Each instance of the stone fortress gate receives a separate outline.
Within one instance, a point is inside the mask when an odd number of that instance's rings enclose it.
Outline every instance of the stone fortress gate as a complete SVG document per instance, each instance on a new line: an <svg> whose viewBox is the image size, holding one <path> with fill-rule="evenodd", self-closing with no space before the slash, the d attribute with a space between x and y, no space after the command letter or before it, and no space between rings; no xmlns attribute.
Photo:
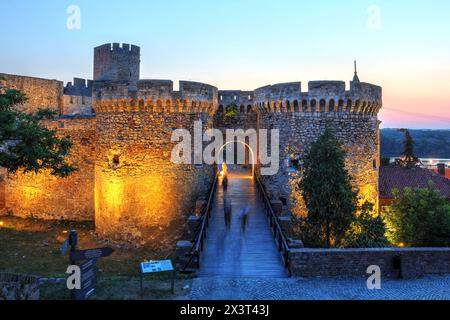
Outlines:
<svg viewBox="0 0 450 320"><path fill-rule="evenodd" d="M208 128L229 129L278 129L280 133L280 169L276 175L260 177L274 201L282 204L284 214L304 214L304 209L293 184L298 174L303 152L328 126L332 126L343 143L348 154L347 165L362 199L368 200L377 205L378 198L379 138L378 112L382 106L382 87L360 82L356 72L348 91L343 81L313 81L308 83L308 90L303 92L301 82L271 85L251 91L220 91L211 85L187 81L180 81L178 92L174 90L172 80L140 80L140 48L134 45L106 44L94 49L94 80L76 79L64 87L61 81L1 74L0 86L23 90L31 99L22 107L31 112L40 107L49 107L59 112L59 117L45 123L63 136L69 137L75 142L69 160L80 169L71 176L64 179L52 177L46 172L39 174L3 174L0 184L0 211L22 217L95 221L97 234L112 241L172 247L185 230L188 216L192 214L196 200L206 196L216 173L215 167L207 165L177 165L171 162L171 153L177 142L170 141L174 129L185 129L194 134L194 122L202 120L204 132ZM237 106L237 115L227 118L224 113L232 106Z"/></svg>

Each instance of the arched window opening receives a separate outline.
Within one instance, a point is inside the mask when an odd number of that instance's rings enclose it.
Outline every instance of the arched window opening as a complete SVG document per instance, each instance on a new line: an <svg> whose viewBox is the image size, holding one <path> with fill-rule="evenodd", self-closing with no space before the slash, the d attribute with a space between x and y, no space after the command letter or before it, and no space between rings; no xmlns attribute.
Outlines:
<svg viewBox="0 0 450 320"><path fill-rule="evenodd" d="M294 112L300 112L299 107L299 105L298 100L294 100Z"/></svg>
<svg viewBox="0 0 450 320"><path fill-rule="evenodd" d="M118 166L120 165L120 156L118 155L114 155L112 161L113 166L117 167Z"/></svg>
<svg viewBox="0 0 450 320"><path fill-rule="evenodd" d="M338 108L338 112L343 112L344 102L345 101L341 99L340 101L339 99Z"/></svg>
<svg viewBox="0 0 450 320"><path fill-rule="evenodd" d="M347 111L350 111L353 105L353 101L349 99L347 102Z"/></svg>
<svg viewBox="0 0 450 320"><path fill-rule="evenodd" d="M335 110L334 111L335 107L335 100L333 99L331 99L329 103L329 111L334 112Z"/></svg>
<svg viewBox="0 0 450 320"><path fill-rule="evenodd" d="M302 100L302 111L305 112L307 111L308 105L308 101L306 100Z"/></svg>
<svg viewBox="0 0 450 320"><path fill-rule="evenodd" d="M326 110L326 101L323 99L321 99L320 102L320 112L325 112Z"/></svg>

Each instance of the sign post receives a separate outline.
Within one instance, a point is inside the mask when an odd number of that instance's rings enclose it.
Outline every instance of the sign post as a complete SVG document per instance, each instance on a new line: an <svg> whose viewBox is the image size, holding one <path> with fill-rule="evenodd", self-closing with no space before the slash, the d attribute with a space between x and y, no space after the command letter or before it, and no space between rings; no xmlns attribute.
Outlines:
<svg viewBox="0 0 450 320"><path fill-rule="evenodd" d="M161 273L166 272L171 272L171 291L173 295L175 292L175 279L176 273L171 260L164 260L162 261L142 262L140 265L140 292L143 297L143 281L144 275L149 274Z"/></svg>
<svg viewBox="0 0 450 320"><path fill-rule="evenodd" d="M76 265L80 268L81 276L81 288L79 289L71 290L71 298L74 300L85 300L92 296L95 292L97 281L97 274L99 270L96 265L97 260L100 258L110 256L114 251L113 249L108 247L102 248L83 250L77 250L78 236L76 231L72 230L67 240L63 244L60 251L65 255L70 245L70 253L69 257L71 265Z"/></svg>

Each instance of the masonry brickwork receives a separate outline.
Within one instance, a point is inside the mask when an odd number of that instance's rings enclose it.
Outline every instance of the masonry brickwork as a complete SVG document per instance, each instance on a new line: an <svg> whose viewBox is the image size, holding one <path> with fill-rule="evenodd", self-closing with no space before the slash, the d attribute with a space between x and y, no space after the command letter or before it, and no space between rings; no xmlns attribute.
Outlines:
<svg viewBox="0 0 450 320"><path fill-rule="evenodd" d="M45 126L57 130L59 137L69 137L74 143L71 153L68 158L68 162L76 166L79 170L66 178L57 178L46 172L38 174L31 173L23 174L9 174L6 186L6 210L21 218L31 217L50 220L57 220L61 219L77 221L92 221L94 217L94 172L96 139L95 135L96 131L95 118L85 118L67 119L61 118L53 121L46 121Z"/></svg>
<svg viewBox="0 0 450 320"><path fill-rule="evenodd" d="M371 266L376 266L380 267L383 277L396 278L400 277L407 278L415 278L430 275L441 275L450 273L450 248L409 248L405 249L389 248L381 249L299 249L291 250L290 255L290 270L293 276L306 278L311 277L355 277L368 278L367 270Z"/></svg>

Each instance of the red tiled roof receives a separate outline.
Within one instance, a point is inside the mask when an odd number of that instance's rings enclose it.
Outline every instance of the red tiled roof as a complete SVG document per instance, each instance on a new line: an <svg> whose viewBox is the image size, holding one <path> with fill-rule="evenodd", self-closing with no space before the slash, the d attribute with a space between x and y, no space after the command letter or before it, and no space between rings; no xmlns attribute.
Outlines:
<svg viewBox="0 0 450 320"><path fill-rule="evenodd" d="M448 168L446 168L445 174L446 178L450 179L450 169ZM434 172L438 173L438 170L436 169L435 168Z"/></svg>
<svg viewBox="0 0 450 320"><path fill-rule="evenodd" d="M381 198L393 198L392 191L394 189L402 190L407 187L416 188L426 188L430 180L433 181L436 186L447 199L450 199L450 180L428 169L418 168L405 168L397 166L388 166L384 167L380 167L380 178L379 185Z"/></svg>

